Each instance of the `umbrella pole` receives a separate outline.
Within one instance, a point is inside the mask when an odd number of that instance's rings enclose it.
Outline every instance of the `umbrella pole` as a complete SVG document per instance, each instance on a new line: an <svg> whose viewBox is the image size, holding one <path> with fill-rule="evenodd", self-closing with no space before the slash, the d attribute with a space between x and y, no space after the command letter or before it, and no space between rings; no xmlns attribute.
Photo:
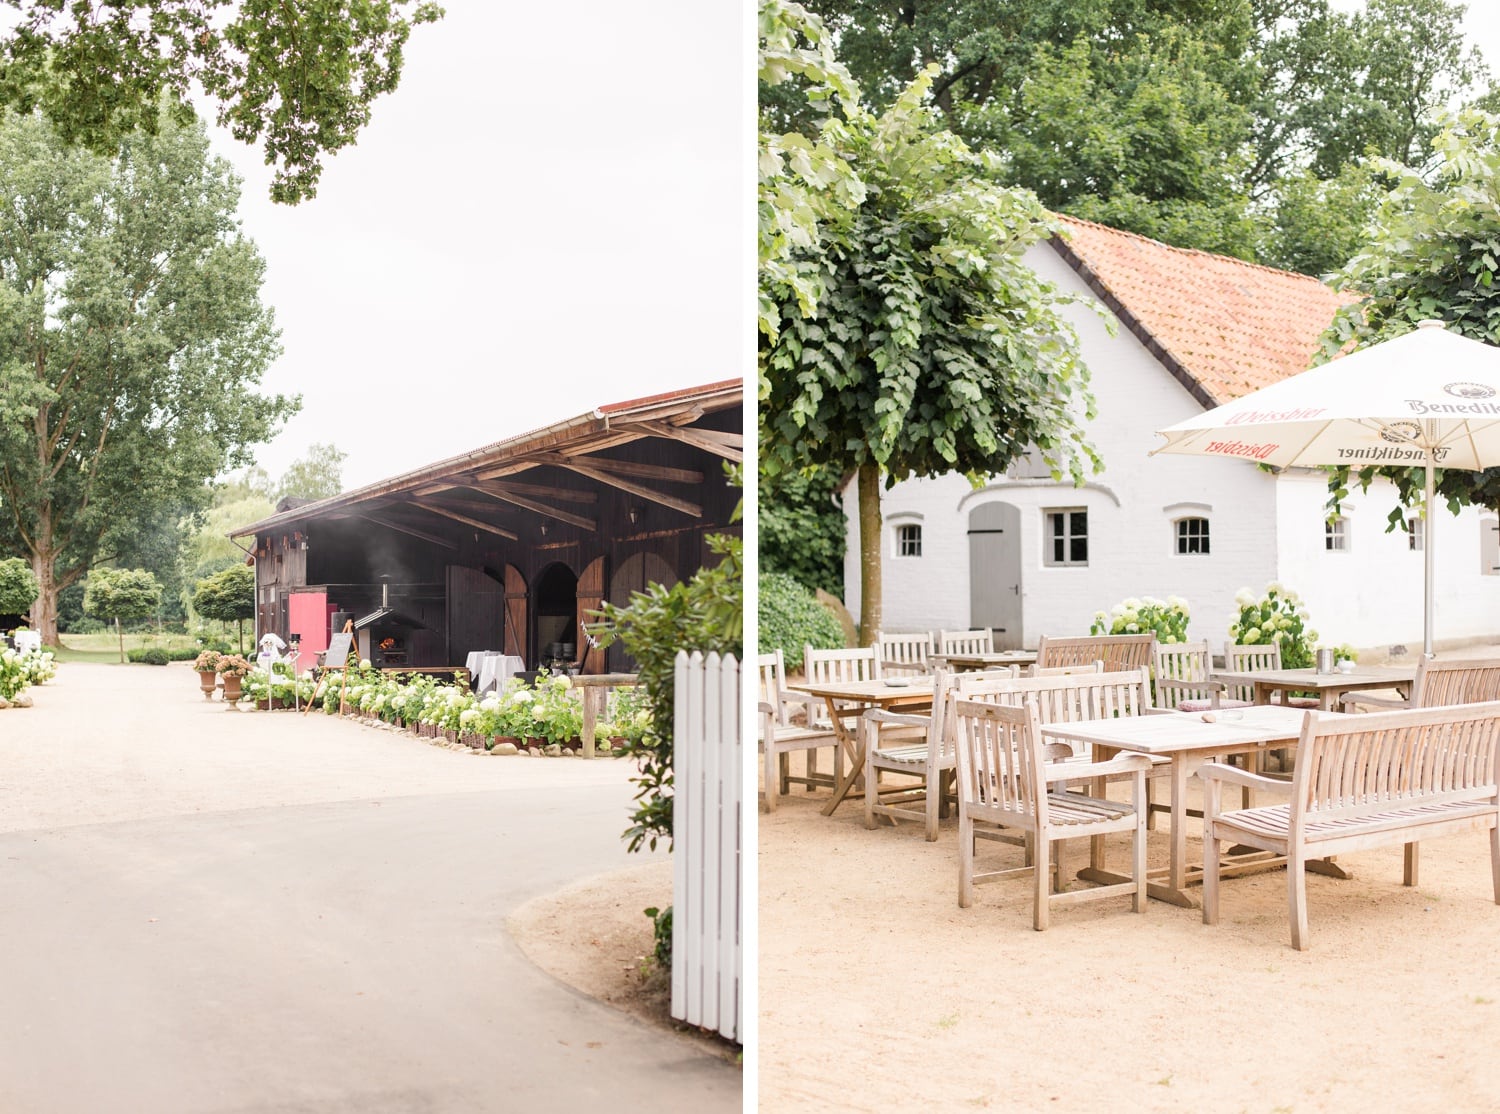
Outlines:
<svg viewBox="0 0 1500 1114"><path fill-rule="evenodd" d="M1423 520L1424 579L1424 644L1423 655L1425 659L1434 659L1433 636L1434 558L1435 533L1432 512L1435 490L1434 465L1430 447L1425 469L1425 482Z"/></svg>

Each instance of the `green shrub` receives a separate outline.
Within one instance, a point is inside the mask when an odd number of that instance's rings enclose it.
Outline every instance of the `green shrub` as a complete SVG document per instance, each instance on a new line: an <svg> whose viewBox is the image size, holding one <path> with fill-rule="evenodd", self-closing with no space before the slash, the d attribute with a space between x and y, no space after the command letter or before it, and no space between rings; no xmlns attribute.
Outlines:
<svg viewBox="0 0 1500 1114"><path fill-rule="evenodd" d="M65 633L79 634L81 635L102 633L108 629L106 623L91 617L83 617L74 620L66 626Z"/></svg>
<svg viewBox="0 0 1500 1114"><path fill-rule="evenodd" d="M172 659L166 650L158 647L150 647L142 649L133 649L128 652L128 658L130 662L164 666Z"/></svg>
<svg viewBox="0 0 1500 1114"><path fill-rule="evenodd" d="M1227 631L1236 644L1279 643L1281 666L1288 669L1307 668L1313 665L1313 651L1319 640L1318 632L1308 627L1308 614L1297 594L1275 582L1267 584L1263 595L1259 598L1248 588L1239 590L1234 600L1240 612Z"/></svg>
<svg viewBox="0 0 1500 1114"><path fill-rule="evenodd" d="M1159 643L1165 645L1185 642L1190 615L1187 600L1172 595L1166 602L1150 597L1128 598L1115 606L1110 612L1098 611L1090 630L1091 635L1155 634Z"/></svg>
<svg viewBox="0 0 1500 1114"><path fill-rule="evenodd" d="M770 653L782 649L787 670L801 669L805 645L821 648L839 648L845 645L844 631L835 615L818 601L812 591L785 574L769 573L759 577L759 653Z"/></svg>

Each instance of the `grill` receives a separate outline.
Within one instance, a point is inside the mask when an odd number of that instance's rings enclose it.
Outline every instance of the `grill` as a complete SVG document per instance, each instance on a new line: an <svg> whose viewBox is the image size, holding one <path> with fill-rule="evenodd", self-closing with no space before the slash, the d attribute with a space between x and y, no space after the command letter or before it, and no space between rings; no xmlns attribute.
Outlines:
<svg viewBox="0 0 1500 1114"><path fill-rule="evenodd" d="M388 583L382 580L381 607L353 621L360 655L368 659L375 668L393 668L413 665L409 642L411 631L428 629L425 624L391 607L388 598Z"/></svg>

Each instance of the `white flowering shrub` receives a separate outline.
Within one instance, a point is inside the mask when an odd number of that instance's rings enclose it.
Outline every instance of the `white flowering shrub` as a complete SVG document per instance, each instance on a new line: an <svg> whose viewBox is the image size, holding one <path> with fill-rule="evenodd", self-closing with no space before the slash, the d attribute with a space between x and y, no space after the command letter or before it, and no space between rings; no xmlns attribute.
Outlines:
<svg viewBox="0 0 1500 1114"><path fill-rule="evenodd" d="M30 669L26 661L26 656L8 648L0 652L0 697L8 701L13 701L30 686Z"/></svg>
<svg viewBox="0 0 1500 1114"><path fill-rule="evenodd" d="M1236 593L1235 602L1239 609L1238 617L1230 624L1228 633L1233 643L1250 645L1272 643L1279 644L1282 668L1307 668L1314 664L1313 648L1317 645L1318 633L1308 626L1309 617L1298 595L1276 582L1270 582L1259 598L1247 587Z"/></svg>
<svg viewBox="0 0 1500 1114"><path fill-rule="evenodd" d="M1127 598L1108 612L1097 611L1089 632L1093 635L1124 634L1155 634L1161 644L1173 644L1185 642L1190 615L1188 601L1173 595L1165 601L1151 597Z"/></svg>

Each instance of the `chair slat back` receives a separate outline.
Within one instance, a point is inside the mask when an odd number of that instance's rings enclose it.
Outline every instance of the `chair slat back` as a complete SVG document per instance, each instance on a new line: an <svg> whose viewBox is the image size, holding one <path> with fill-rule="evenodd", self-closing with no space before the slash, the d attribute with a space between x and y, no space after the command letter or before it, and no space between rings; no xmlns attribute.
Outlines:
<svg viewBox="0 0 1500 1114"><path fill-rule="evenodd" d="M1211 671L1210 651L1206 640L1171 644L1155 643L1153 651L1153 673L1157 683L1167 679L1185 687L1173 687L1169 690L1157 688L1157 702L1159 707L1175 707L1178 702L1186 700L1210 700L1214 694L1208 684Z"/></svg>
<svg viewBox="0 0 1500 1114"><path fill-rule="evenodd" d="M785 672L783 651L779 648L770 654L762 654L758 656L758 665L760 678L760 699L773 707L773 721L775 726L784 727L789 725L789 711L782 696L785 686Z"/></svg>
<svg viewBox="0 0 1500 1114"><path fill-rule="evenodd" d="M1500 700L1500 659L1437 660L1424 658L1419 664L1412 692L1412 708L1422 708Z"/></svg>
<svg viewBox="0 0 1500 1114"><path fill-rule="evenodd" d="M1225 668L1232 672L1258 672L1282 669L1279 643L1273 642L1261 644L1225 644ZM1227 698L1248 702L1254 702L1254 684L1230 684L1223 695Z"/></svg>
<svg viewBox="0 0 1500 1114"><path fill-rule="evenodd" d="M1084 673L1101 673L1105 671L1104 661L1100 660L1095 660L1090 662L1071 665L1052 666L1044 668L1033 663L1027 670L1026 675L1031 677L1062 676Z"/></svg>
<svg viewBox="0 0 1500 1114"><path fill-rule="evenodd" d="M878 632L876 641L883 668L895 667L896 671L907 673L931 673L930 657L934 643L930 632L908 633L892 633Z"/></svg>
<svg viewBox="0 0 1500 1114"><path fill-rule="evenodd" d="M1038 817L1045 823L1046 796L1041 752L1036 743L1039 737L1036 703L1028 699L1018 707L960 699L954 704L954 728L960 799L1025 820L1017 826L1032 828Z"/></svg>
<svg viewBox="0 0 1500 1114"><path fill-rule="evenodd" d="M1112 635L1053 638L1042 636L1039 642L1036 664L1041 669L1084 664L1097 660L1103 661L1105 670L1130 670L1146 668L1151 665L1151 648L1156 636L1152 634Z"/></svg>
<svg viewBox="0 0 1500 1114"><path fill-rule="evenodd" d="M854 682L881 679L880 661L876 647L836 649L815 649L809 645L805 647L804 666L809 682L823 684Z"/></svg>
<svg viewBox="0 0 1500 1114"><path fill-rule="evenodd" d="M1293 780L1292 824L1295 835L1307 816L1323 820L1397 808L1415 796L1469 798L1477 791L1497 792L1500 727L1500 700L1483 703L1351 716L1313 715L1304 723Z"/></svg>
<svg viewBox="0 0 1500 1114"><path fill-rule="evenodd" d="M939 631L939 653L943 655L953 655L987 653L994 652L992 631L988 629L963 631Z"/></svg>

